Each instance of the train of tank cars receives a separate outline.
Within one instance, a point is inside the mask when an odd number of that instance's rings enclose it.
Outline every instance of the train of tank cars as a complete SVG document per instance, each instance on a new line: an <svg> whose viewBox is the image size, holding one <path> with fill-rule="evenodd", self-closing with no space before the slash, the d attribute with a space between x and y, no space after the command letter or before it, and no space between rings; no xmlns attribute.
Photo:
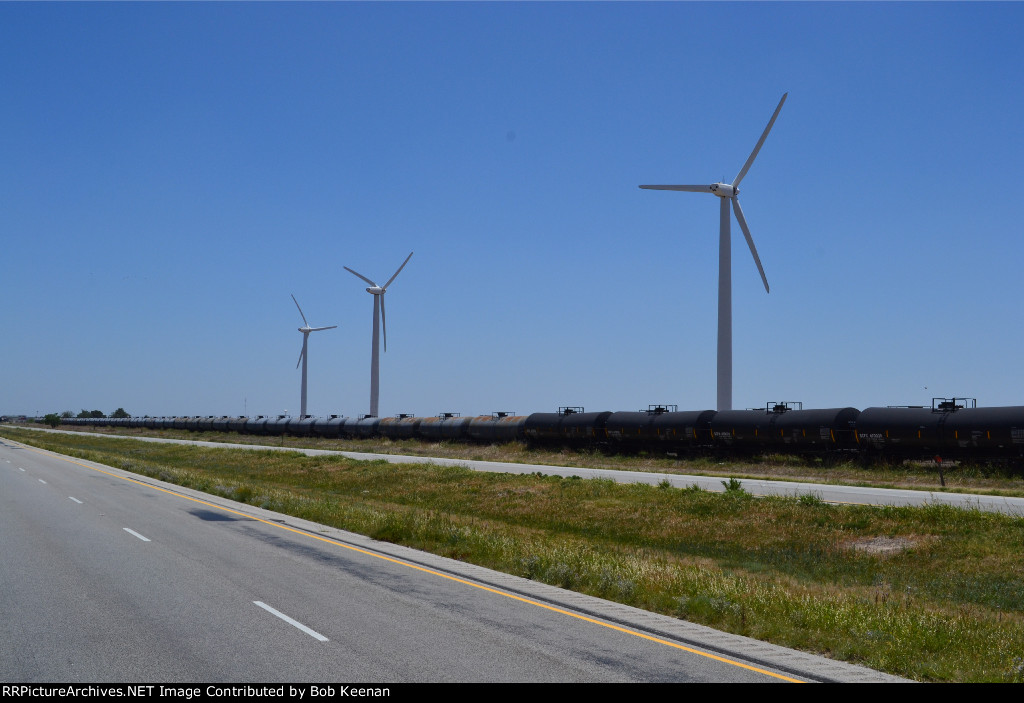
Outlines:
<svg viewBox="0 0 1024 703"><path fill-rule="evenodd" d="M1024 406L979 408L973 398L935 398L930 406L870 407L862 411L855 408L803 409L800 403L768 403L764 409L717 411L678 411L675 406L651 406L644 412L586 412L580 407L561 407L557 413L518 414L498 411L489 416L463 417L455 413L442 413L435 417L400 415L393 417L260 417L198 416L110 418L65 418L67 425L233 432L258 435L287 435L350 439L380 436L392 439L442 440L494 443L518 441L537 446L594 447L622 453L646 452L679 456L748 456L770 453L795 455L832 461L858 459L868 463L896 463L906 460L959 461L973 463L1007 463L1024 468Z"/></svg>

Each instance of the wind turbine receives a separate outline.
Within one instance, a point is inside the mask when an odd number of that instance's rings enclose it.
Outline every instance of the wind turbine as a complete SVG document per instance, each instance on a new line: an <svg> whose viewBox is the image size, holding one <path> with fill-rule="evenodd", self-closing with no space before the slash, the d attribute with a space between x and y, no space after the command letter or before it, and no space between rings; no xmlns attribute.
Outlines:
<svg viewBox="0 0 1024 703"><path fill-rule="evenodd" d="M719 278L718 307L717 396L717 407L719 411L732 409L732 332L730 203L745 237L767 293L769 286L755 246L738 200L739 185L749 169L766 139L788 95L785 93L757 143L741 170L731 184L719 182L708 185L640 185L641 189L652 189L710 193L720 197Z"/></svg>
<svg viewBox="0 0 1024 703"><path fill-rule="evenodd" d="M297 307L304 322L304 326L297 329L304 334L302 348L296 368L302 363L301 396L301 403L300 418L305 417L307 413L307 397L308 337L311 332L319 331L336 328L338 326L316 327L317 328L310 327L298 303L293 294L291 296Z"/></svg>
<svg viewBox="0 0 1024 703"><path fill-rule="evenodd" d="M380 328L383 327L384 349L386 353L386 315L384 301L384 295L387 289L412 257L413 253L411 251L408 257L389 280L383 286L379 286L368 278L346 266L344 269L371 285L366 290L374 296L371 369L370 404L370 416L378 417L379 386L379 348Z"/></svg>

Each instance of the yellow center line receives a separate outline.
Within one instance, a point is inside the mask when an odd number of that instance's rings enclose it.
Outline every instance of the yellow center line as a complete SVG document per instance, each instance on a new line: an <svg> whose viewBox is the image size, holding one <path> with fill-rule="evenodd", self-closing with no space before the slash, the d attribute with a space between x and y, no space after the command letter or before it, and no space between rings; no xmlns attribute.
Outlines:
<svg viewBox="0 0 1024 703"><path fill-rule="evenodd" d="M650 641L789 682L806 683L799 679L789 677L723 657L705 652L634 630L609 623L530 599L391 557L317 535L196 498L135 479L109 472L56 453L22 444L30 451L51 456L111 477L134 483L203 505L253 520L306 537L429 574L508 598Z"/></svg>

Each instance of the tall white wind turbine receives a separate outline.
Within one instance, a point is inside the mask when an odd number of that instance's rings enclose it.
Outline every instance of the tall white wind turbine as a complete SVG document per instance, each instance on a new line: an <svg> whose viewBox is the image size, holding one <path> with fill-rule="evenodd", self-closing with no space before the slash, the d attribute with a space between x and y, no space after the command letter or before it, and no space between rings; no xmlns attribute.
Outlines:
<svg viewBox="0 0 1024 703"><path fill-rule="evenodd" d="M291 295L298 309L305 325L297 329L304 334L302 348L296 368L302 363L301 390L301 404L300 417L305 417L307 413L307 393L308 343L309 334L312 332L336 328L338 326L316 327L317 328L310 327L298 303L293 294Z"/></svg>
<svg viewBox="0 0 1024 703"><path fill-rule="evenodd" d="M368 278L346 266L345 269L370 285L366 290L374 296L371 368L370 403L370 416L378 417L379 386L379 343L381 326L383 327L384 349L386 353L386 315L384 301L384 295L387 289L412 257L413 253L411 251L408 257L389 280L383 286L379 286Z"/></svg>
<svg viewBox="0 0 1024 703"><path fill-rule="evenodd" d="M767 292L769 292L769 286L755 246L738 200L739 184L746 174L766 139L787 97L787 93L782 96L774 113L749 157L732 183L715 183L708 185L640 185L641 189L652 189L712 193L720 198L719 276L718 307L717 396L717 407L719 411L732 409L732 331L730 203L745 237Z"/></svg>

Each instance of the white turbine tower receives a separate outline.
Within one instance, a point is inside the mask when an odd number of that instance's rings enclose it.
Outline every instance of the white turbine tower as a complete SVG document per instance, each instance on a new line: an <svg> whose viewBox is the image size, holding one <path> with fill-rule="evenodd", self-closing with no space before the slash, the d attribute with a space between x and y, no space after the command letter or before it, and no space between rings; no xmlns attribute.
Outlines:
<svg viewBox="0 0 1024 703"><path fill-rule="evenodd" d="M394 274L383 286L379 286L368 278L346 266L345 269L371 285L366 290L374 296L371 368L370 403L370 409L369 416L378 417L379 381L379 350L380 330L383 326L384 349L386 353L386 315L384 301L384 295L387 289L412 257L412 251L404 262Z"/></svg>
<svg viewBox="0 0 1024 703"><path fill-rule="evenodd" d="M769 286L755 246L738 200L739 186L767 137L787 97L788 93L782 96L774 113L746 162L732 183L715 183L708 185L640 185L644 189L652 189L710 193L720 197L719 279L718 304L717 407L719 411L732 409L732 331L730 203L745 237L767 292Z"/></svg>
<svg viewBox="0 0 1024 703"><path fill-rule="evenodd" d="M291 296L297 307L304 322L304 326L297 329L304 334L302 348L296 368L302 364L300 417L305 417L307 413L307 398L308 338L311 332L319 331L336 328L337 326L318 327L316 328L310 327L298 303L293 294Z"/></svg>

